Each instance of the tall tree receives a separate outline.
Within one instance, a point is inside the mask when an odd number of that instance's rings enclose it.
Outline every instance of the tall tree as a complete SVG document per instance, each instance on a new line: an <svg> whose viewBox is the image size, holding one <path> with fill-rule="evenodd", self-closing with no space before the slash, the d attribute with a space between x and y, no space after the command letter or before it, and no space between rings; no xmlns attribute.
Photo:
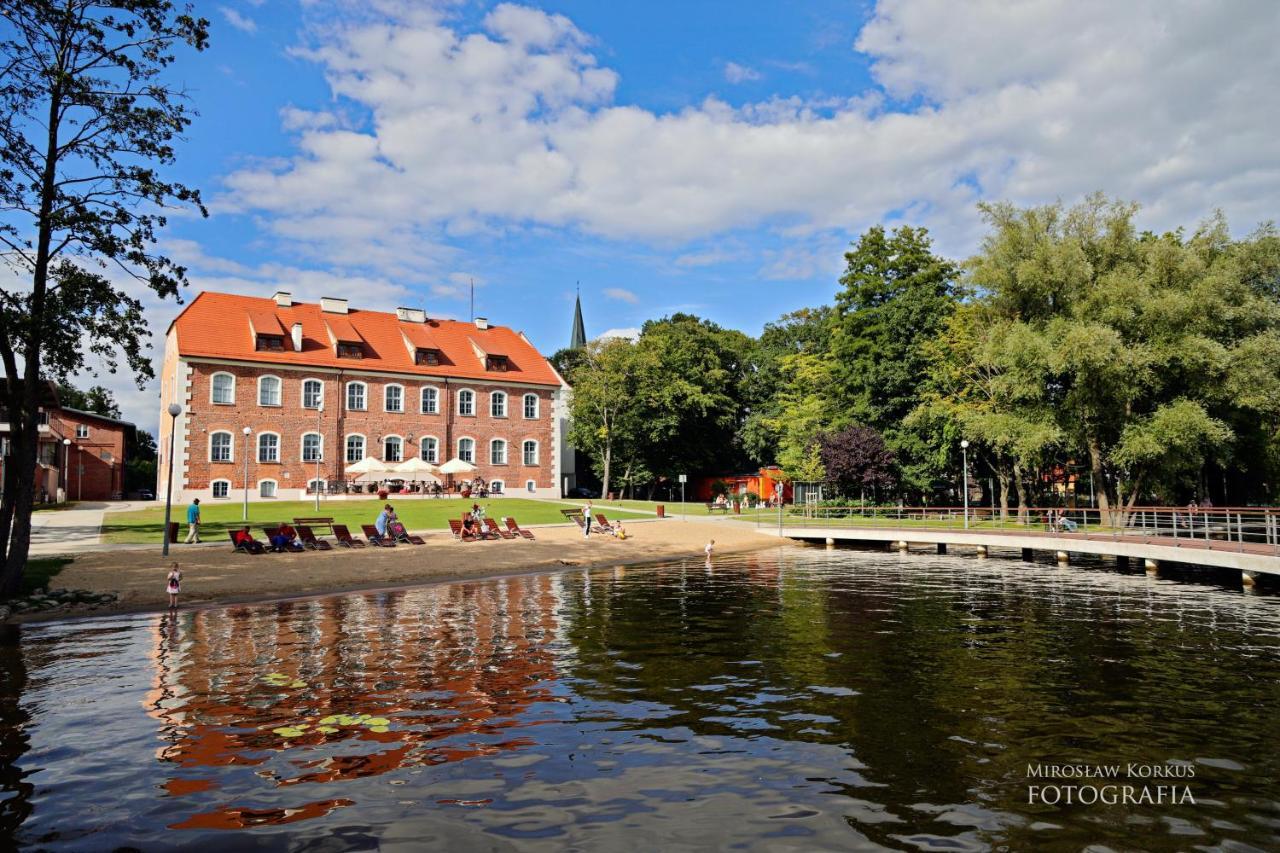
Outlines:
<svg viewBox="0 0 1280 853"><path fill-rule="evenodd" d="M57 383L59 404L65 407L91 412L118 420L121 416L121 411L110 390L100 385L93 385L87 390L82 390L65 380Z"/></svg>
<svg viewBox="0 0 1280 853"><path fill-rule="evenodd" d="M826 479L836 485L844 495L851 496L856 493L863 497L867 490L888 490L894 486L894 457L878 432L866 426L854 425L833 433L822 434L819 439L819 452L826 474Z"/></svg>
<svg viewBox="0 0 1280 853"><path fill-rule="evenodd" d="M575 351L581 354L566 379L572 386L570 440L572 445L588 454L595 462L601 476L603 494L608 494L616 455L633 455L640 440L641 402L638 393L639 355L636 345L628 339L610 338L589 342L583 349Z"/></svg>
<svg viewBox="0 0 1280 853"><path fill-rule="evenodd" d="M805 354L825 358L830 343L832 310L827 305L814 309L805 308L782 316L778 321L766 324L760 337L754 342L745 374L742 398L745 409L741 433L743 450L748 457L757 464L781 464L779 457L786 420L782 397L784 391L797 390L788 388L795 372L787 367L785 357Z"/></svg>
<svg viewBox="0 0 1280 853"><path fill-rule="evenodd" d="M206 45L208 22L167 0L0 0L4 28L0 43L0 247L16 281L0 290L0 357L6 370L2 401L11 425L12 454L0 509L0 593L13 594L20 584L28 553L38 437L37 412L42 372L64 376L83 369L87 352L98 356L114 372L121 356L141 383L153 375L142 346L147 337L141 302L98 270L111 269L143 284L161 297L176 296L186 271L155 251L156 233L166 222L165 209L172 205L194 205L204 214L197 191L163 178L157 169L174 163L174 140L189 126L192 114L183 93L165 82L164 71L175 60L174 49L185 45L201 51Z"/></svg>

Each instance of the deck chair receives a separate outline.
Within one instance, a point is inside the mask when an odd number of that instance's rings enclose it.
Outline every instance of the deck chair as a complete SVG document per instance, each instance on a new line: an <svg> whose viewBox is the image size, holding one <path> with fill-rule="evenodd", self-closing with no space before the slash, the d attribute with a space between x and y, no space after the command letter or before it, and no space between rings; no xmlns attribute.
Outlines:
<svg viewBox="0 0 1280 853"><path fill-rule="evenodd" d="M280 547L270 544L263 545L269 550L279 553L286 552L300 552L305 550L304 546L292 544ZM268 544L272 537L278 534L279 524L272 526L264 526L261 528L265 536Z"/></svg>
<svg viewBox="0 0 1280 853"><path fill-rule="evenodd" d="M449 519L449 526L455 538L461 541L476 541L477 537L473 534L468 533L464 531L461 520L457 519Z"/></svg>
<svg viewBox="0 0 1280 853"><path fill-rule="evenodd" d="M309 526L305 525L298 525L297 528L298 535L304 546L313 550L332 550L332 546L328 541L317 538Z"/></svg>
<svg viewBox="0 0 1280 853"><path fill-rule="evenodd" d="M409 534L403 524L397 521L388 527L388 531L391 537L397 542L408 544L421 545L425 545L426 541L420 536Z"/></svg>
<svg viewBox="0 0 1280 853"><path fill-rule="evenodd" d="M615 532L613 526L607 520L604 514L598 512L595 516L598 531L611 534Z"/></svg>
<svg viewBox="0 0 1280 853"><path fill-rule="evenodd" d="M265 553L267 549L262 543L255 540L253 542L241 544L236 542L235 535L237 531L228 531L229 537L233 545L235 551L248 554L261 554Z"/></svg>
<svg viewBox="0 0 1280 853"><path fill-rule="evenodd" d="M338 524L333 524L332 527L334 532L335 538L339 544L349 548L361 548L365 547L365 543L353 537L346 525Z"/></svg>
<svg viewBox="0 0 1280 853"><path fill-rule="evenodd" d="M378 547L394 547L396 543L394 537L390 535L384 536L379 534L375 525L362 525L362 530L364 535L371 545Z"/></svg>
<svg viewBox="0 0 1280 853"><path fill-rule="evenodd" d="M526 539L532 540L536 538L533 533L524 529L519 526L513 517L509 516L505 518L505 523L508 530Z"/></svg>
<svg viewBox="0 0 1280 853"><path fill-rule="evenodd" d="M492 518L486 517L482 520L490 533L504 539L515 539L517 535L499 526L496 520Z"/></svg>

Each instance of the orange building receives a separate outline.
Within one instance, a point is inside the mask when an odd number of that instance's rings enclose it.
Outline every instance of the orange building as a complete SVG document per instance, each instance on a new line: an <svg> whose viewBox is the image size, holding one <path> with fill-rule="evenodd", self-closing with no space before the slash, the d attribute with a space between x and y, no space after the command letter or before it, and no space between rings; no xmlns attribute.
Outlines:
<svg viewBox="0 0 1280 853"><path fill-rule="evenodd" d="M698 501L711 501L715 496L715 483L720 482L727 484L729 496L741 496L751 492L762 500L770 500L776 498L780 492L784 503L792 502L792 483L778 466L764 466L757 472L749 473L698 477L694 480L691 498Z"/></svg>

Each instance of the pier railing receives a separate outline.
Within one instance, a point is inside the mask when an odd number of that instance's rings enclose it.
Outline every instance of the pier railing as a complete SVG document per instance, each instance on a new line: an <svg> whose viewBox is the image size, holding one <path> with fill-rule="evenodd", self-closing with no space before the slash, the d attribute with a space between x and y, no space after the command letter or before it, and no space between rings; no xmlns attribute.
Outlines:
<svg viewBox="0 0 1280 853"><path fill-rule="evenodd" d="M865 528L934 531L971 530L975 532L1122 540L1145 539L1164 544L1280 555L1280 507L1215 507L1211 508L1137 507L1105 512L1095 508L1036 507L1020 509L1011 507L1006 513L997 507L902 507L796 505L775 509L758 509L750 513L758 526L821 528Z"/></svg>

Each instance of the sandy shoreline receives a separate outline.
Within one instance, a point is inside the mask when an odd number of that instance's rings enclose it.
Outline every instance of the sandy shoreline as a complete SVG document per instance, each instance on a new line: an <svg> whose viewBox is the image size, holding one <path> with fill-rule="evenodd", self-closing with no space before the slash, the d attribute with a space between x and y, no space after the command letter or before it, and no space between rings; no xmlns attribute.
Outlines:
<svg viewBox="0 0 1280 853"><path fill-rule="evenodd" d="M628 523L628 539L622 542L610 536L583 537L575 526L534 527L536 540L457 542L447 532L426 534L427 545L280 554L244 555L227 548L172 549L170 560L179 562L183 575L181 605L185 609L494 577L573 567L613 566L683 557L702 559L705 543L714 538L716 555L777 548L788 541L758 534L753 527L736 524L658 520ZM32 622L163 610L168 607L164 586L168 563L154 549L84 553L50 582L52 587L116 593L119 601L92 609L71 609L14 616L9 622Z"/></svg>

